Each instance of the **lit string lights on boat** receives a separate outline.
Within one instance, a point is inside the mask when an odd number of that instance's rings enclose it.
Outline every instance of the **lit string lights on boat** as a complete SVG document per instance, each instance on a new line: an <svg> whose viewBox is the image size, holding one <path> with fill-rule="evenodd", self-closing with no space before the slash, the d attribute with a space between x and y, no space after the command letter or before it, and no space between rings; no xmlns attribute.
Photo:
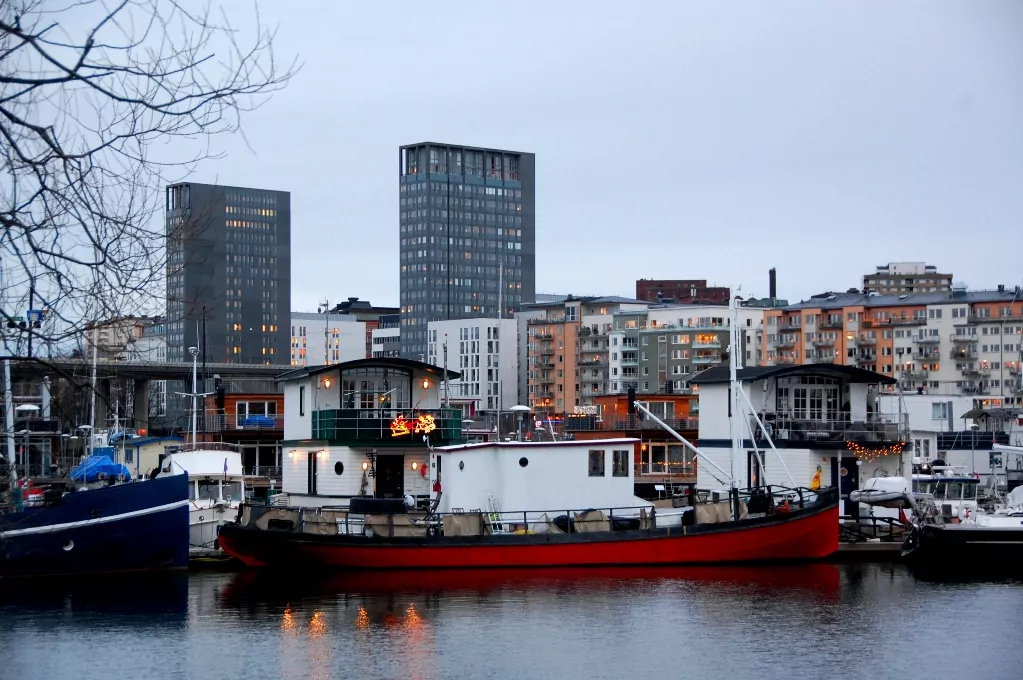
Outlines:
<svg viewBox="0 0 1023 680"><path fill-rule="evenodd" d="M872 462L876 460L880 457L892 455L901 455L906 445L905 441L892 444L878 447L866 446L856 442L850 441L846 442L848 450L854 453L858 459L868 462Z"/></svg>

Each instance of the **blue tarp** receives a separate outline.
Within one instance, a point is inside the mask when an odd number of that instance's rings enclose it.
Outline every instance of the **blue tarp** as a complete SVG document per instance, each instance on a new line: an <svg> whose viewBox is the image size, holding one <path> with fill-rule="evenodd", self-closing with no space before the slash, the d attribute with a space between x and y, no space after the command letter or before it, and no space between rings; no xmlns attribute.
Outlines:
<svg viewBox="0 0 1023 680"><path fill-rule="evenodd" d="M114 462L105 452L113 453L113 449L108 447L96 449L99 453L95 453L71 471L70 477L72 481L82 481L86 483L98 481L101 477L105 479L117 479L125 481L131 480L131 472L125 465Z"/></svg>

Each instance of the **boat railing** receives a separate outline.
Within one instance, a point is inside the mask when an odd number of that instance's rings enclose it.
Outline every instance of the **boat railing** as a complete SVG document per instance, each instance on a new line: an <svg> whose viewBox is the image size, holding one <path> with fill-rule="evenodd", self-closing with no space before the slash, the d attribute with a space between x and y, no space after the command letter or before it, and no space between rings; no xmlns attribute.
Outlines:
<svg viewBox="0 0 1023 680"><path fill-rule="evenodd" d="M632 530L648 531L669 526L691 526L698 523L696 508L702 505L714 505L727 510L730 506L729 492L696 492L685 494L684 501L667 508L650 505L576 509L564 508L524 511L504 511L480 508L470 509L455 508L445 513L421 511L402 514L367 514L351 512L347 506L308 508L274 505L247 505L241 524L274 530L298 531L302 533L393 538L408 538L434 536L477 536L499 534L568 534ZM737 490L747 515L790 512L837 500L837 491L829 488L816 490L800 487L768 486ZM708 523L726 522L730 519L718 517ZM659 525L658 516L673 518Z"/></svg>
<svg viewBox="0 0 1023 680"><path fill-rule="evenodd" d="M180 445L167 447L165 452L168 454L201 451L217 451L242 452L243 445L225 442L208 442L200 441L193 443L184 443Z"/></svg>
<svg viewBox="0 0 1023 680"><path fill-rule="evenodd" d="M907 526L898 518L884 516L854 517L850 515L841 515L839 529L841 542L855 543L876 540L882 542L902 542L906 537L908 530Z"/></svg>

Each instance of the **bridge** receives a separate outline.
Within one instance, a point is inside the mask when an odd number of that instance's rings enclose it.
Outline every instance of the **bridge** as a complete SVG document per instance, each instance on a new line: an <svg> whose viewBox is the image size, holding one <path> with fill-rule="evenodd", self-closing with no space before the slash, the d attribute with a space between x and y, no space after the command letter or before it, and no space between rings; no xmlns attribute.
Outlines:
<svg viewBox="0 0 1023 680"><path fill-rule="evenodd" d="M98 379L151 380L191 380L192 362L159 362L101 359L96 362L96 374ZM11 363L12 378L41 378L45 376L87 377L92 375L92 360L62 357L58 358L12 358ZM256 378L271 379L292 369L291 365L282 365L227 363L207 363L204 368L200 363L200 368L207 376L218 375L224 378Z"/></svg>

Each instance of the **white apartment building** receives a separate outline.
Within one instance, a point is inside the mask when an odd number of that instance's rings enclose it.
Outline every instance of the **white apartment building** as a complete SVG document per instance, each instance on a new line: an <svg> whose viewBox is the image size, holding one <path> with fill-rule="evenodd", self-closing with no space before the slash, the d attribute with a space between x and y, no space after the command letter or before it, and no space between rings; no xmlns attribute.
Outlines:
<svg viewBox="0 0 1023 680"><path fill-rule="evenodd" d="M506 410L518 403L518 366L517 323L515 319L476 318L472 319L433 321L428 323L428 363L462 373L460 379L449 381L451 403L460 403L469 416L479 412ZM448 353L445 360L445 346Z"/></svg>
<svg viewBox="0 0 1023 680"><path fill-rule="evenodd" d="M653 307L647 310L624 312L615 315L608 350L608 364L610 371L610 394L623 394L631 387L641 394L656 393L682 393L689 388L688 381L703 370L726 362L729 345L730 312L727 305L670 305ZM743 366L759 365L762 355L764 308L740 307L737 312L739 322L743 329Z"/></svg>
<svg viewBox="0 0 1023 680"><path fill-rule="evenodd" d="M370 331L372 350L372 358L379 358L396 357L400 356L400 328L397 324L374 328Z"/></svg>
<svg viewBox="0 0 1023 680"><path fill-rule="evenodd" d="M366 322L356 320L353 315L292 312L291 317L291 366L311 366L330 365L368 357L367 348L372 339L367 328Z"/></svg>

